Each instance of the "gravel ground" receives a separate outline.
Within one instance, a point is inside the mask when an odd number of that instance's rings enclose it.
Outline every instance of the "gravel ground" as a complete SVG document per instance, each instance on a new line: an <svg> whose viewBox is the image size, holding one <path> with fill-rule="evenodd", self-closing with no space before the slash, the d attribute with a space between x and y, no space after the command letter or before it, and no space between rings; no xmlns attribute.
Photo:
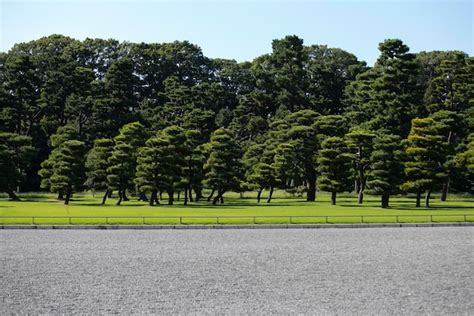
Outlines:
<svg viewBox="0 0 474 316"><path fill-rule="evenodd" d="M257 230L113 231L54 231L16 230L0 232L0 314L75 313L134 313L261 314L275 313L384 314L474 314L474 227L445 227L440 228L408 228Z"/></svg>

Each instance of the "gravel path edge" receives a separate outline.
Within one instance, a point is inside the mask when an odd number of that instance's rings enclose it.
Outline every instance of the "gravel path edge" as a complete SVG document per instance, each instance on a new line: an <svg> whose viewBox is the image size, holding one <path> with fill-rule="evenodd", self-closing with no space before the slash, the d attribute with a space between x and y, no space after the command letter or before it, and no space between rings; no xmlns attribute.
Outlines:
<svg viewBox="0 0 474 316"><path fill-rule="evenodd" d="M165 230L174 229L178 230L199 229L313 229L336 228L377 228L388 227L392 228L397 227L443 227L466 226L474 226L474 223L470 222L459 222L457 223L411 223L364 224L261 224L253 225L249 224L245 225L0 225L0 229L52 229L93 230L116 230L123 229L146 230Z"/></svg>

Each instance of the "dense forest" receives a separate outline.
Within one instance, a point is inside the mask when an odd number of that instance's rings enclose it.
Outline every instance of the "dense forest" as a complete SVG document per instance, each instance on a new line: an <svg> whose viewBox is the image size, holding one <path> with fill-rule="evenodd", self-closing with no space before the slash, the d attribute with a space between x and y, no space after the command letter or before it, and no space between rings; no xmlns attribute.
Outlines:
<svg viewBox="0 0 474 316"><path fill-rule="evenodd" d="M334 205L339 192L356 192L359 203L363 203L365 193L380 195L382 207L388 207L390 195L410 192L415 195L418 207L423 196L428 208L431 192L439 192L444 201L450 192L474 192L474 59L461 51L436 51L413 54L401 40L389 39L379 43L380 54L374 66L370 67L351 53L322 45L306 45L296 35L274 40L271 53L257 57L251 62L206 58L199 47L186 41L159 44L133 43L99 39L76 40L62 35L53 35L26 43L19 43L6 53L0 53L0 192L6 192L11 199L18 199L16 192L49 190L68 203L73 193L88 190L104 192L103 202L113 194L118 204L132 197L148 201L150 205L159 204L164 195L170 205L177 193L184 197L184 202L206 199L214 204L223 203L225 191L253 191L270 203L274 189L282 189L296 195L305 195L308 201L315 201L317 191L331 192Z"/></svg>

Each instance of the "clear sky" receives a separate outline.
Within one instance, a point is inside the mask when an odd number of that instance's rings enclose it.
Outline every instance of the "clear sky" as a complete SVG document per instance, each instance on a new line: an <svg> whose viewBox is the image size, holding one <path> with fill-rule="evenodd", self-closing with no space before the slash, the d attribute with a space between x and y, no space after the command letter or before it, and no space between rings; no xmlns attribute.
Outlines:
<svg viewBox="0 0 474 316"><path fill-rule="evenodd" d="M206 56L236 59L240 61L249 60L271 51L271 40L291 34L295 34L303 38L306 45L322 44L347 50L372 65L378 55L377 44L385 38L400 38L415 52L426 50L461 50L473 55L473 5L471 0L442 0L356 1L352 0L340 1L273 1L269 0L251 1L162 1L140 0L136 1L84 0L62 1L56 0L44 1L0 0L0 51L8 51L15 43L32 40L55 32L79 39L89 37L111 38L135 42L167 42L175 40L187 40L200 46Z"/></svg>

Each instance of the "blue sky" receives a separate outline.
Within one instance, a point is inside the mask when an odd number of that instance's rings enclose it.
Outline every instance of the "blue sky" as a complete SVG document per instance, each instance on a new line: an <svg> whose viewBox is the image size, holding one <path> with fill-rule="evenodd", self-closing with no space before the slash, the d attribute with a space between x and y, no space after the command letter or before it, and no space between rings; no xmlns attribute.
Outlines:
<svg viewBox="0 0 474 316"><path fill-rule="evenodd" d="M251 1L160 1L142 0L136 1L84 0L16 1L0 0L0 51L8 51L15 43L32 40L55 32L79 39L90 37L111 38L135 42L166 42L176 40L187 40L200 46L206 56L236 59L240 61L249 60L271 51L271 40L290 34L295 34L303 38L306 44L324 44L345 49L372 65L378 55L377 44L385 38L400 38L415 52L426 50L462 50L473 55L473 6L471 1L451 0L354 1L273 1L269 0Z"/></svg>

